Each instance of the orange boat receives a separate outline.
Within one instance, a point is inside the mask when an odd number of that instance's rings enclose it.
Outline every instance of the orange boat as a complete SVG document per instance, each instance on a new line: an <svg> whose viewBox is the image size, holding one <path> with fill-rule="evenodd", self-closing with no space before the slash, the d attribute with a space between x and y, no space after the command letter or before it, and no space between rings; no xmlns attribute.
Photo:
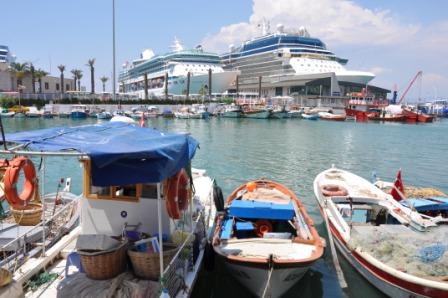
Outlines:
<svg viewBox="0 0 448 298"><path fill-rule="evenodd" d="M417 122L426 123L433 122L434 118L434 116L426 114L420 111L416 111L412 108L407 107L403 109L403 115L405 115L407 123L408 122Z"/></svg>
<svg viewBox="0 0 448 298"><path fill-rule="evenodd" d="M254 295L260 297L278 297L287 291L302 278L312 264L323 256L324 244L317 231L311 218L306 211L304 205L291 190L276 182L265 180L256 180L240 186L233 191L227 199L225 211L218 217L213 239L213 248L219 257L223 258L225 265L236 279L242 284Z"/></svg>

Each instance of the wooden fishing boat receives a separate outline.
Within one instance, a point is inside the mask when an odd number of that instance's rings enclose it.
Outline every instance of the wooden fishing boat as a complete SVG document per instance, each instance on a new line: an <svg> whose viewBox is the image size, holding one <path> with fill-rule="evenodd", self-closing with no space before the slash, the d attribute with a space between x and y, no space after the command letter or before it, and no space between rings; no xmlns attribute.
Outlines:
<svg viewBox="0 0 448 298"><path fill-rule="evenodd" d="M301 116L303 119L312 120L317 120L319 119L319 115L316 113L311 114L309 113L302 113Z"/></svg>
<svg viewBox="0 0 448 298"><path fill-rule="evenodd" d="M264 106L260 105L243 105L242 110L243 110L242 115L242 116L246 118L259 119L265 119L269 118L272 113L272 111Z"/></svg>
<svg viewBox="0 0 448 298"><path fill-rule="evenodd" d="M240 186L233 191L226 200L226 210L218 217L213 242L213 247L218 256L222 258L227 268L231 271L233 276L253 294L257 296L268 297L279 297L299 281L313 263L322 256L324 249L323 242L314 226L313 222L302 203L291 190L276 182L265 180L256 180Z"/></svg>
<svg viewBox="0 0 448 298"><path fill-rule="evenodd" d="M54 243L48 250L37 256L26 254L25 263L13 274L11 284L0 289L0 297L23 297L22 288L31 278L42 270L55 270L58 276L51 284L40 288L39 293L33 295L43 297L66 297L121 296L122 290L130 296L147 297L159 296L161 292L172 297L189 297L204 259L205 249L205 237L212 237L209 224L213 223L215 212L214 198L215 184L203 171L196 171L189 167L199 143L189 135L167 133L137 126L133 119L133 123L114 121L76 127L62 127L6 134L6 142L14 145L15 150L0 150L1 154L43 157L43 169L46 156L72 157L83 165L82 194L78 200L80 216L79 225ZM51 238L41 232L40 241L44 244ZM55 220L46 218L45 225L56 225ZM152 279L153 281L138 282L141 279ZM19 200L14 196L9 198L14 202ZM29 181L37 181L31 177L25 176ZM127 265L128 256L132 264ZM100 137L104 142L97 144ZM10 261L11 267L17 263ZM97 281L106 278L107 282ZM49 211L56 210L47 206ZM126 286L132 280L131 287Z"/></svg>
<svg viewBox="0 0 448 298"><path fill-rule="evenodd" d="M333 168L318 174L314 181L314 190L322 215L328 219L330 231L340 252L359 273L382 292L391 297L448 297L448 274L447 257L443 258L444 248L443 243L448 235L448 227L443 225L437 225L436 221L422 216L417 212L404 206L366 180L349 172Z"/></svg>
<svg viewBox="0 0 448 298"><path fill-rule="evenodd" d="M346 115L344 114L334 114L326 112L318 112L320 119L324 120L333 121L345 121L346 119Z"/></svg>
<svg viewBox="0 0 448 298"><path fill-rule="evenodd" d="M406 121L409 122L415 122L426 123L433 122L434 118L434 116L426 114L421 111L415 111L415 109L414 108L407 107L405 108L404 108L402 114L406 117Z"/></svg>

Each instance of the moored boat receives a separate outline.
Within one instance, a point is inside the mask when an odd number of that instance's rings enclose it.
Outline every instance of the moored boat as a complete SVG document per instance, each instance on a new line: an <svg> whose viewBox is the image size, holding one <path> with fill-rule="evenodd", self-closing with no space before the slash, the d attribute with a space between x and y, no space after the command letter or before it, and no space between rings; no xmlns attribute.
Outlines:
<svg viewBox="0 0 448 298"><path fill-rule="evenodd" d="M213 242L213 247L218 256L223 259L226 266L237 280L242 284L254 295L261 297L279 297L301 279L311 265L323 255L324 245L315 228L312 220L307 213L303 204L292 191L279 183L266 180L255 180L239 186L227 198L225 211L218 217Z"/></svg>
<svg viewBox="0 0 448 298"><path fill-rule="evenodd" d="M73 119L83 119L87 118L88 114L87 106L85 105L73 105L71 110L70 113L70 117Z"/></svg>
<svg viewBox="0 0 448 298"><path fill-rule="evenodd" d="M302 113L301 116L303 119L312 120L317 120L319 119L319 115L316 113L310 114L312 113Z"/></svg>
<svg viewBox="0 0 448 298"><path fill-rule="evenodd" d="M261 119L266 119L270 117L272 113L272 111L263 106L249 105L244 105L242 109L242 115L244 118Z"/></svg>
<svg viewBox="0 0 448 298"><path fill-rule="evenodd" d="M367 114L367 116L368 120L375 121L394 122L402 122L406 120L406 116L400 113L401 114L395 114L389 113L384 110L379 110L381 111L373 111Z"/></svg>
<svg viewBox="0 0 448 298"><path fill-rule="evenodd" d="M229 105L227 105L222 113L222 117L229 118L238 118L242 117L242 111L241 106L233 104Z"/></svg>
<svg viewBox="0 0 448 298"><path fill-rule="evenodd" d="M349 172L335 168L331 168L317 175L314 181L314 192L323 217L328 219L329 228L334 239L336 246L349 263L365 278L382 292L391 297L446 297L448 293L448 283L446 279L448 272L447 258L443 258L444 247L448 234L448 227L443 225L437 225L437 221L422 216L417 212L404 206L366 180Z"/></svg>
<svg viewBox="0 0 448 298"><path fill-rule="evenodd" d="M426 123L433 122L434 118L434 116L427 114L422 111L417 110L415 107L404 107L402 111L403 115L406 117L406 121L409 122L415 122Z"/></svg>
<svg viewBox="0 0 448 298"><path fill-rule="evenodd" d="M389 105L388 100L376 99L373 94L367 93L364 87L361 92L354 92L350 94L350 99L345 109L346 115L355 117L357 121L368 121L368 115L371 109L380 109L385 107Z"/></svg>
<svg viewBox="0 0 448 298"><path fill-rule="evenodd" d="M345 121L346 119L346 115L342 114L336 114L325 112L319 112L318 114L320 119L324 120L335 121Z"/></svg>
<svg viewBox="0 0 448 298"><path fill-rule="evenodd" d="M40 257L27 259L23 271L13 277L14 285L0 290L0 296L6 292L11 297L21 296L17 291L35 274L55 260L57 267L68 268L52 284L41 289L40 297L53 297L59 294L63 297L79 296L110 295L120 297L120 289L127 288L130 296L158 296L161 292L173 297L189 297L204 259L204 241L214 213L213 195L214 183L204 172L189 168L199 142L187 135L162 132L122 122L106 122L101 124L76 127L59 127L7 135L7 142L27 146L27 154L72 157L81 162L83 170L80 226L56 242L53 247ZM67 259L56 260L60 253L67 246ZM136 281L130 289L126 287L129 280ZM97 279L109 279L105 284ZM111 283L118 285L113 289L109 288ZM126 264L128 256L132 266ZM132 269L135 275L125 271ZM78 268L73 270L73 264Z"/></svg>

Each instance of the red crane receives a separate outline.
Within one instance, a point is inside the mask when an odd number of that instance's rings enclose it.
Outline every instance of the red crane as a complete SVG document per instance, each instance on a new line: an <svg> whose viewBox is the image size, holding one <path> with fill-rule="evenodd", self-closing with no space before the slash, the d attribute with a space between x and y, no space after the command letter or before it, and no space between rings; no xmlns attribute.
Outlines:
<svg viewBox="0 0 448 298"><path fill-rule="evenodd" d="M398 104L400 104L403 100L414 83L417 79L422 77L423 72L421 71L422 70L418 71L409 84L405 90L397 103Z"/></svg>

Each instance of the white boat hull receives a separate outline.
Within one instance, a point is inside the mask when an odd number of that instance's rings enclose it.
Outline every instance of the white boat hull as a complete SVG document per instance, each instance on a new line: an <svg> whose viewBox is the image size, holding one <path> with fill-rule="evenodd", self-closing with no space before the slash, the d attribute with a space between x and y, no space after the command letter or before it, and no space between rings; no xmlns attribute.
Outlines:
<svg viewBox="0 0 448 298"><path fill-rule="evenodd" d="M254 296L262 297L268 282L269 270L267 266L259 267L259 265L253 266L249 262L247 266L243 263L237 263L224 261L226 267L235 279L249 290ZM304 275L308 270L310 266L306 266L302 267L293 267L277 268L273 269L272 273L266 293L265 297L279 297L286 292L298 282L299 282Z"/></svg>
<svg viewBox="0 0 448 298"><path fill-rule="evenodd" d="M270 117L271 113L270 111L256 111L258 112L244 113L243 114L245 118L260 119L266 119Z"/></svg>

